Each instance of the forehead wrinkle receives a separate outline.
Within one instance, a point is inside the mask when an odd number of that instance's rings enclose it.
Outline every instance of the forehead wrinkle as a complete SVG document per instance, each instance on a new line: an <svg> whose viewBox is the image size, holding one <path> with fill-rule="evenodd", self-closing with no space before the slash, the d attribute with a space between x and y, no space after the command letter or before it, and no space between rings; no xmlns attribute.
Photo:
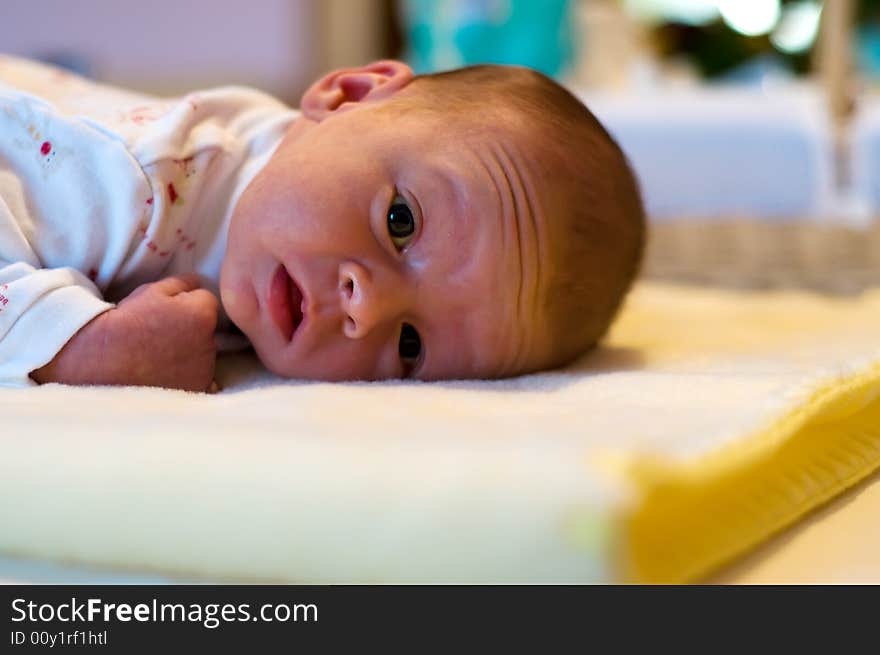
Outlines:
<svg viewBox="0 0 880 655"><path fill-rule="evenodd" d="M526 312L529 306L537 307L538 281L540 274L540 259L537 255L538 251L539 236L537 228L535 206L524 175L517 161L508 148L499 143L497 157L508 184L508 188L513 200L513 224L516 231L519 268L519 280L516 305L516 314L523 329L517 331L516 363L520 364L530 356L528 348L521 347L525 332L529 324ZM529 255L533 255L534 274L528 277L534 282L530 285L526 279L526 261ZM532 236L531 245L526 235Z"/></svg>
<svg viewBox="0 0 880 655"><path fill-rule="evenodd" d="M492 168L485 160L483 156L478 155L477 160L492 183L492 189L494 190L496 198L498 202L499 211L496 216L497 221L501 238L500 246L502 251L506 250L508 237L503 218L504 218L505 208L508 204L496 177L493 173ZM496 158L492 157L497 166L503 170Z"/></svg>
<svg viewBox="0 0 880 655"><path fill-rule="evenodd" d="M441 214L438 200L451 194L454 199L452 212L446 212L446 218L450 218L455 228L441 231L443 243L449 245L449 239L454 239L462 225L468 225L467 217L470 209L467 196L456 182L454 174L444 166L436 165L427 167L434 177L430 192L425 194L426 202L423 208L425 212L423 219L427 222L433 221L435 225L444 221L437 221ZM425 344L425 359L420 368L419 376L437 377L434 363L438 361L448 361L452 358L448 352L438 354L437 348L432 348L430 344L438 342L436 338L432 338L432 333L439 331L460 335L467 333L460 320L450 320L450 316L445 316L438 321L436 317L429 321ZM465 361L476 361L475 345L469 339L458 336L454 339L459 348L465 350L464 357ZM445 193L438 193L437 189L441 186L445 187ZM443 281L448 284L453 278L446 277ZM440 288L441 293L449 288ZM421 312L423 318L428 314ZM422 287L420 279L417 284ZM438 179L442 184L437 184Z"/></svg>
<svg viewBox="0 0 880 655"><path fill-rule="evenodd" d="M511 175L508 171L512 171L518 182L520 178L513 159L501 145L489 149L492 159L504 182L502 190L496 175L491 176L502 199L501 208L498 217L502 227L501 231L505 236L505 253L507 244L507 234L511 235L516 244L517 268L515 274L517 276L514 315L521 318L523 305L524 273L524 247L522 235L522 203ZM504 373L506 369L517 369L519 364L527 355L521 346L522 331L515 329L516 321L506 321L506 332L511 335L510 361L506 364L499 363L499 373ZM506 210L509 206L512 221L505 220Z"/></svg>
<svg viewBox="0 0 880 655"><path fill-rule="evenodd" d="M508 229L505 224L504 215L514 208L511 193L505 194L503 187L506 178L500 179L495 171L503 171L501 164L493 156L487 161L485 148L467 149L476 164L489 179L490 184L467 185L468 189L462 198L462 204L459 209L462 218L475 225L494 220L498 229L489 233L493 236L487 240L485 236L481 239L483 252L488 247L494 252L506 253L509 240ZM490 343L476 344L467 340L470 351L470 361L475 362L480 360L479 353L485 349L491 350L492 343L503 342L504 333L511 331L510 321L493 316L483 316L481 311L474 314L468 311L453 324L457 330L470 334L479 332L479 325L488 321L493 322L500 330ZM481 372L490 376L503 374L505 367L504 362L494 362L490 360L486 363L492 371L486 370ZM490 188L494 191L494 202L490 208L486 200L474 201L481 197L480 190ZM495 282L486 292L490 293L496 290ZM503 284L504 280L498 280L498 284Z"/></svg>
<svg viewBox="0 0 880 655"><path fill-rule="evenodd" d="M531 234L534 248L530 249L536 254L540 252L540 235L537 225L537 214L533 197L530 187L527 183L528 177L521 172L521 167L517 165L517 161L503 144L499 144L500 148L510 162L511 168L518 184L512 188L518 205L524 205L525 211L516 212L523 251L527 245L526 240L521 238L526 228ZM537 283L531 285L530 294L533 305L537 302L538 285L536 280L540 280L541 268L541 258L535 255L534 259L535 267L535 274L533 278ZM525 258L524 252L520 257L521 263Z"/></svg>

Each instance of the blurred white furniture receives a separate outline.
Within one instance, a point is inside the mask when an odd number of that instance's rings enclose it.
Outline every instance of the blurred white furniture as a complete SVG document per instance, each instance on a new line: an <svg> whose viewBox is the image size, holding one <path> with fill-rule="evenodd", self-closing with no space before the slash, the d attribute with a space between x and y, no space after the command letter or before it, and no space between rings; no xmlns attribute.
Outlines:
<svg viewBox="0 0 880 655"><path fill-rule="evenodd" d="M860 100L851 128L850 147L850 165L852 174L854 192L865 201L874 214L880 213L880 95L864 95Z"/></svg>
<svg viewBox="0 0 880 655"><path fill-rule="evenodd" d="M819 88L790 84L777 88L691 87L659 88L641 92L583 93L582 98L626 150L641 183L649 213L654 219L695 217L706 218L753 217L771 219L823 217L833 202L834 184L832 127L825 98Z"/></svg>

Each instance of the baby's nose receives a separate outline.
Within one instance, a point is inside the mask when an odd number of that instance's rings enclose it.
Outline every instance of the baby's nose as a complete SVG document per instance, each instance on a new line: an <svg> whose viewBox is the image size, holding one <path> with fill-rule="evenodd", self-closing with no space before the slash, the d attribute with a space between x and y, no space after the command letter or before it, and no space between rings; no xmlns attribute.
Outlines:
<svg viewBox="0 0 880 655"><path fill-rule="evenodd" d="M401 280L397 280L393 274L382 272L381 282L377 280L375 274L360 264L353 262L343 262L339 269L339 286L342 308L345 315L343 328L344 334L350 338L363 338L379 325L387 321L396 321L403 310L406 294Z"/></svg>

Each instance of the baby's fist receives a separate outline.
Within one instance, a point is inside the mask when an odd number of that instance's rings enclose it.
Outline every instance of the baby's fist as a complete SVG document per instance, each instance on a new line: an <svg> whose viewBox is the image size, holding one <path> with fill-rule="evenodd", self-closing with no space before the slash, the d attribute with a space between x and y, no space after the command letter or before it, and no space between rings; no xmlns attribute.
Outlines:
<svg viewBox="0 0 880 655"><path fill-rule="evenodd" d="M166 278L157 282L140 286L114 308L98 316L76 333L51 362L30 375L38 382L59 382L71 384L97 384L154 386L204 392L212 385L216 355L214 336L220 304L212 293L199 287L198 275L191 274Z"/></svg>
<svg viewBox="0 0 880 655"><path fill-rule="evenodd" d="M219 311L218 299L210 292L199 287L198 275L190 274L167 278L139 287L110 312L115 323L111 328L113 338L119 340L120 347L133 349L130 363L136 383L195 391L205 391L212 384L216 357L214 337Z"/></svg>

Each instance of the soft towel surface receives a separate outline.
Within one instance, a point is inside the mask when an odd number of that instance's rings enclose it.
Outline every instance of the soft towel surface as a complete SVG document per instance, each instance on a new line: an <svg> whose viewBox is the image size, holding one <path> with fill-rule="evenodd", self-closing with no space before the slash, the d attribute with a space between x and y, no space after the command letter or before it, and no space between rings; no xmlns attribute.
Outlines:
<svg viewBox="0 0 880 655"><path fill-rule="evenodd" d="M251 358L239 356L221 362L222 393L211 396L152 389L68 388L55 385L0 393L3 428L0 438L0 553L218 580L278 580L302 582L691 580L743 551L880 466L880 290L842 301L797 293L734 293L642 283L637 287L604 347L567 370L495 382L328 384L282 381L263 372Z"/></svg>

